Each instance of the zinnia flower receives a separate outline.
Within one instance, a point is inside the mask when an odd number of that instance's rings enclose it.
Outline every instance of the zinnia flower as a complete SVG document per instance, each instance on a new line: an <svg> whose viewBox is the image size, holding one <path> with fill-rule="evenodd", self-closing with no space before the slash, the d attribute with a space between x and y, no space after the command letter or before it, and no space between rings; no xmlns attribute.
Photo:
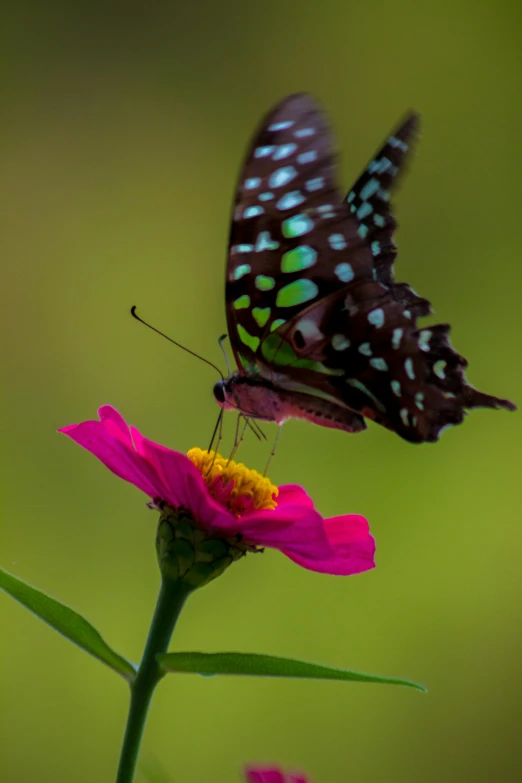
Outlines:
<svg viewBox="0 0 522 783"><path fill-rule="evenodd" d="M286 774L278 768L256 767L246 767L245 771L247 783L311 783L309 779L300 774Z"/></svg>
<svg viewBox="0 0 522 783"><path fill-rule="evenodd" d="M274 486L267 478L241 464L226 460L212 452L192 448L187 456L149 440L133 427L111 406L103 406L98 411L100 419L64 427L60 431L92 453L115 474L143 491L163 513L188 512L197 527L207 538L233 541L240 550L232 559L258 547L271 547L279 550L296 563L310 570L337 575L350 575L373 569L375 545L365 517L351 514L324 519L314 507L313 502L302 487L295 485Z"/></svg>

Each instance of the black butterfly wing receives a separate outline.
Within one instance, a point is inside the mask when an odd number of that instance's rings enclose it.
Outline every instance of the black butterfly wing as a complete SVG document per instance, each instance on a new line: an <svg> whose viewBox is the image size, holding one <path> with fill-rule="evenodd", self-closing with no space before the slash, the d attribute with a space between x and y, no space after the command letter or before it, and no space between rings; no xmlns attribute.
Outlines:
<svg viewBox="0 0 522 783"><path fill-rule="evenodd" d="M412 111L391 134L370 162L345 197L351 212L356 218L359 224L359 233L367 241L374 257L374 278L390 287L393 298L407 307L417 316L427 315L432 311L429 301L417 295L407 283L396 283L393 274L393 265L398 252L393 237L397 222L392 212L391 197L404 172L419 134L420 116Z"/></svg>
<svg viewBox="0 0 522 783"><path fill-rule="evenodd" d="M331 133L322 112L308 95L292 96L279 104L265 120L254 139L237 191L227 267L227 318L232 344L240 370L247 375L259 373L277 388L301 396L304 395L372 419L412 442L435 441L445 427L461 422L467 409L480 406L513 408L507 401L478 392L466 382L464 371L467 362L450 347L447 336L450 327L439 325L418 331L415 316L429 312L429 302L419 297L406 284L395 283L391 270L395 248L392 236L395 223L389 210L389 199L378 192L393 184L415 124L412 117L388 141L374 161L380 166L376 183L367 188L378 170L365 171L343 203L337 185ZM397 171L388 167L386 171L381 160L392 158ZM371 243L382 242L382 253Z"/></svg>
<svg viewBox="0 0 522 783"><path fill-rule="evenodd" d="M342 203L335 177L335 158L330 131L323 113L309 95L297 94L284 99L265 117L253 138L237 185L231 225L226 276L226 306L228 330L239 371L255 372L263 359L260 350L264 337L287 320L288 311L283 302L291 295L303 305L315 296L315 285L307 279L301 292L297 286L289 290L288 283L294 282L296 277L289 269L306 269L317 262L317 252L298 239L314 228L312 212Z"/></svg>

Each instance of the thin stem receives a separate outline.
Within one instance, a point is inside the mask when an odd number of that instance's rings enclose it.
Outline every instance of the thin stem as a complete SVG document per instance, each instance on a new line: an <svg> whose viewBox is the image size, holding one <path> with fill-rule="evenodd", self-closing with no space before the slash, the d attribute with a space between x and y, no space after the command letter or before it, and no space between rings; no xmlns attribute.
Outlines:
<svg viewBox="0 0 522 783"><path fill-rule="evenodd" d="M131 701L121 753L116 783L131 783L134 777L138 755L149 706L155 687L163 675L155 656L167 651L176 622L190 591L183 585L178 582L163 579L162 584L144 652L137 676L131 686Z"/></svg>

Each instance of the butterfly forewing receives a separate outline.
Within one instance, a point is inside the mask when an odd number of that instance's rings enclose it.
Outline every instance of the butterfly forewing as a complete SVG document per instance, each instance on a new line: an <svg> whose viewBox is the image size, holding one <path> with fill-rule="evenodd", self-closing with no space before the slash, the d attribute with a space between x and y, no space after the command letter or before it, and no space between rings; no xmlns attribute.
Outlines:
<svg viewBox="0 0 522 783"><path fill-rule="evenodd" d="M232 220L227 268L226 297L228 326L238 365L253 362L264 337L291 316L289 301L298 308L318 297L318 291L307 272L319 261L317 222L341 209L341 198L335 179L334 153L331 136L323 114L312 99L305 95L294 95L283 101L266 117L254 139L246 159L237 188ZM311 245L303 241L304 236L313 236L315 244Z"/></svg>

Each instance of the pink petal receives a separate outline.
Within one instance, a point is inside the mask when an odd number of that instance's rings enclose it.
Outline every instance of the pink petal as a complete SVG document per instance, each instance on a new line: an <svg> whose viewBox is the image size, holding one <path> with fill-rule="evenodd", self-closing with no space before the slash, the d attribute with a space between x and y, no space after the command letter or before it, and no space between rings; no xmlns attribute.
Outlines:
<svg viewBox="0 0 522 783"><path fill-rule="evenodd" d="M245 771L248 783L285 783L285 776L278 768L265 768L251 767L245 769Z"/></svg>
<svg viewBox="0 0 522 783"><path fill-rule="evenodd" d="M205 530L228 531L233 534L242 528L236 518L225 508L212 498L200 472L187 456L160 445L141 436L135 429L131 428L134 439L141 454L154 468L167 488L168 493L165 499L175 506L183 506L191 511L194 517Z"/></svg>
<svg viewBox="0 0 522 783"><path fill-rule="evenodd" d="M246 539L256 543L261 546L273 547L284 551L289 550L304 557L308 556L321 560L331 556L332 550L324 528L323 517L313 508L313 503L303 488L296 485L282 485L277 499L278 505L275 510L261 510L242 517L241 531Z"/></svg>
<svg viewBox="0 0 522 783"><path fill-rule="evenodd" d="M133 450L124 445L121 440L109 431L112 422L87 421L77 425L70 425L58 430L92 453L116 475L134 485L152 498L162 496L164 489L157 475L150 465L139 455Z"/></svg>
<svg viewBox="0 0 522 783"><path fill-rule="evenodd" d="M293 550L283 549L284 554L299 565L314 571L336 575L350 575L363 572L374 568L375 541L369 532L367 520L359 515L352 514L343 516L335 517L324 520L324 528L331 546L331 555L326 558L318 558L312 551L304 555Z"/></svg>
<svg viewBox="0 0 522 783"><path fill-rule="evenodd" d="M307 779L304 776L291 774L287 776L279 768L271 767L246 767L245 771L248 783L307 783Z"/></svg>
<svg viewBox="0 0 522 783"><path fill-rule="evenodd" d="M109 432L126 444L129 448L133 448L132 438L130 434L129 427L121 415L116 409L109 405L103 405L98 410L98 414L101 422L105 423Z"/></svg>

